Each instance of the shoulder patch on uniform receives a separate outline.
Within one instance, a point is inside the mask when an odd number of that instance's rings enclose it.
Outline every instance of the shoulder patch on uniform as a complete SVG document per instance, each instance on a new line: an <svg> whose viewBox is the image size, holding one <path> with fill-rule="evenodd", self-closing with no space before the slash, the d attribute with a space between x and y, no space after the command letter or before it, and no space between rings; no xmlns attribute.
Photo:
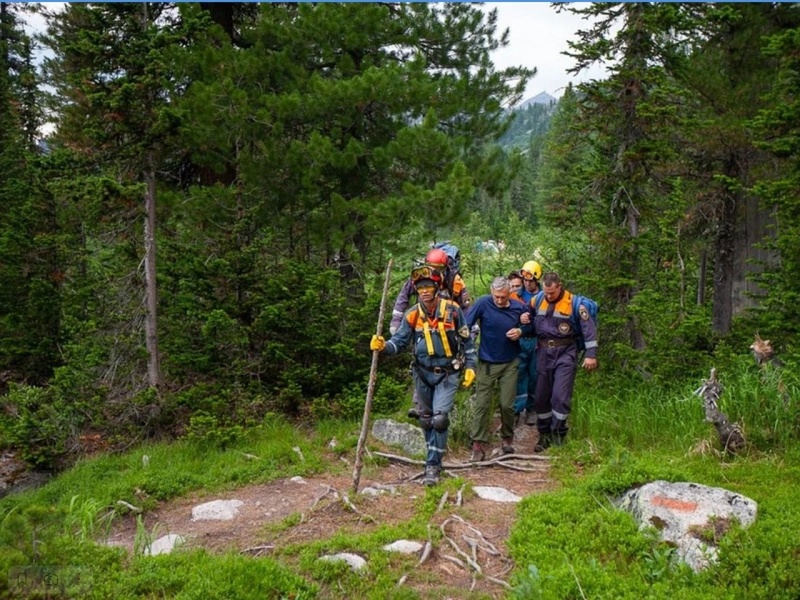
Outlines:
<svg viewBox="0 0 800 600"><path fill-rule="evenodd" d="M462 338L466 339L470 337L470 331L468 326L464 325L458 329L458 335Z"/></svg>
<svg viewBox="0 0 800 600"><path fill-rule="evenodd" d="M579 312L580 318L584 321L588 321L590 317L589 313L585 306L582 303L579 307Z"/></svg>

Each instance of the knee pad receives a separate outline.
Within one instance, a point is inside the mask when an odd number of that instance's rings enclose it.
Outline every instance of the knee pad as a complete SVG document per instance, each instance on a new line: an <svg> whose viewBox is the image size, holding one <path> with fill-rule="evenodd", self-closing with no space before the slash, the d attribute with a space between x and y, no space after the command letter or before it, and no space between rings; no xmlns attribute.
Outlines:
<svg viewBox="0 0 800 600"><path fill-rule="evenodd" d="M434 428L433 421L434 417L430 413L427 413L420 415L419 420L420 427L425 431L428 431Z"/></svg>
<svg viewBox="0 0 800 600"><path fill-rule="evenodd" d="M443 432L447 430L449 426L449 417L447 413L436 413L432 419L432 426L435 430L439 432Z"/></svg>

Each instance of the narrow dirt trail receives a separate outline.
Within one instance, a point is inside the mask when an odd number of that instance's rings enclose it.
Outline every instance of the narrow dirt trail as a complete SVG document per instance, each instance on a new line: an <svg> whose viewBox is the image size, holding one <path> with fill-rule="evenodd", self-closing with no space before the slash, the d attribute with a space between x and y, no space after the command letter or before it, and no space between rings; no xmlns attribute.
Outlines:
<svg viewBox="0 0 800 600"><path fill-rule="evenodd" d="M174 533L183 536L186 547L207 549L213 552L236 551L256 557L269 555L287 545L328 539L337 533L364 534L386 525L401 525L414 517L416 508L426 492L419 480L408 481L422 471L420 466L391 463L385 466L366 466L362 474L360 490L370 487L384 490L374 497L361 494L352 507L342 500L342 495L351 491L353 470L331 455L331 473L307 478L282 479L265 484L243 486L226 492L212 494L201 492L163 503L144 517L144 525L154 538ZM516 516L517 504L484 499L473 493L459 495L451 493L431 520L431 529L440 531L444 522L446 536L479 565L482 574L475 577L475 570L446 537L439 538L425 563L409 572L402 585L417 590L421 596L438 598L505 597L507 590L491 578L506 580L514 565L508 555L506 541ZM461 477L473 488L480 486L500 487L522 497L555 488L548 460L525 463L533 471L519 471L497 466L451 470L451 475ZM232 521L192 520L192 508L205 502L234 499L242 501L238 514ZM131 516L112 530L108 542L133 550L136 533L135 519ZM524 427L518 429L516 443L518 454L530 454L536 434ZM469 452L448 453L447 462L466 463ZM485 539L473 551L470 545L481 536Z"/></svg>

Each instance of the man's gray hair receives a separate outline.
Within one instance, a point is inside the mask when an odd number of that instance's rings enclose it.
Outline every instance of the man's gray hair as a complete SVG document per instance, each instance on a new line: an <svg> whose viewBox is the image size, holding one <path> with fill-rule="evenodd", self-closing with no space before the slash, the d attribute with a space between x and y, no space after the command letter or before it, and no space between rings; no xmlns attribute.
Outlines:
<svg viewBox="0 0 800 600"><path fill-rule="evenodd" d="M499 291L510 290L510 284L509 279L503 276L498 276L492 281L491 288L492 291Z"/></svg>

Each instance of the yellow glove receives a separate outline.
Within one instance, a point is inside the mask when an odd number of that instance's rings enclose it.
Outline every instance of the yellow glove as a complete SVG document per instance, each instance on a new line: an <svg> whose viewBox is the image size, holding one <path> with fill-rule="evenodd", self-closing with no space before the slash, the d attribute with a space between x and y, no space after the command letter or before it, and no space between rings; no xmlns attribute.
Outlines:
<svg viewBox="0 0 800 600"><path fill-rule="evenodd" d="M476 376L475 371L471 368L467 368L464 373L463 386L466 388L470 387L474 381Z"/></svg>
<svg viewBox="0 0 800 600"><path fill-rule="evenodd" d="M385 348L386 342L385 344L385 340L382 336L374 335L373 336L370 342L370 349L373 351L381 351Z"/></svg>

